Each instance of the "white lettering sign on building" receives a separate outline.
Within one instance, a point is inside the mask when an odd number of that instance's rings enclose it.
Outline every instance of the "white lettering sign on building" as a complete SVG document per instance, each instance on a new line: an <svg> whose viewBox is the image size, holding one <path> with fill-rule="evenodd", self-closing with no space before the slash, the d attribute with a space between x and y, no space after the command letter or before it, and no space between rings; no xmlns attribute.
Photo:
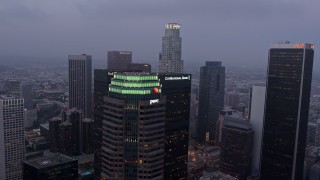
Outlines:
<svg viewBox="0 0 320 180"><path fill-rule="evenodd" d="M155 100L150 100L150 105L157 103L159 103L159 99L153 99Z"/></svg>
<svg viewBox="0 0 320 180"><path fill-rule="evenodd" d="M190 80L190 78L191 80L190 75L186 76L176 77L165 77L165 80Z"/></svg>

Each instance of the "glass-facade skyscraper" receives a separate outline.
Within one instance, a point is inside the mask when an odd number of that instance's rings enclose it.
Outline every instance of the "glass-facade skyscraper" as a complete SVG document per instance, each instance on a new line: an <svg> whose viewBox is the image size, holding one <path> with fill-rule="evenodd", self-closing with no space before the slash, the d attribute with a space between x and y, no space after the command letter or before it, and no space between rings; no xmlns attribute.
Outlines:
<svg viewBox="0 0 320 180"><path fill-rule="evenodd" d="M100 180L101 168L101 158L102 148L101 150L102 144L102 135L103 131L102 126L102 121L104 117L104 106L103 108L104 102L104 96L107 96L109 91L109 86L111 83L112 78L113 78L115 73L117 73L126 72L123 70L119 70L99 69L95 69L94 72L94 131L93 136L94 136L93 140L94 148L94 167L95 179L99 179ZM134 72L143 72L143 70L141 69L134 68L134 70L131 69L127 71Z"/></svg>
<svg viewBox="0 0 320 180"><path fill-rule="evenodd" d="M183 73L183 62L181 59L181 48L182 40L180 36L180 28L181 26L177 23L169 23L165 25L165 34L162 38L162 51L159 55L159 72L162 73Z"/></svg>
<svg viewBox="0 0 320 180"><path fill-rule="evenodd" d="M230 116L226 115L224 117L222 129L220 149L221 154L220 155L220 171L226 174L230 175L239 179L240 180L245 180L251 171L251 164L252 150L253 136L254 132L251 125L248 121Z"/></svg>
<svg viewBox="0 0 320 180"><path fill-rule="evenodd" d="M189 134L190 103L191 85L191 74L163 73L159 73L159 77L162 88L162 95L166 96L166 117L165 140L165 160L164 179L168 180L181 179L187 179L188 146Z"/></svg>
<svg viewBox="0 0 320 180"><path fill-rule="evenodd" d="M260 175L261 180L279 179L286 180L299 180L303 179L304 160L308 118L310 95L312 76L314 49L312 44L301 44L283 43L273 45L269 51L269 56L268 71L266 93L266 103L265 107L261 154Z"/></svg>
<svg viewBox="0 0 320 180"><path fill-rule="evenodd" d="M142 179L163 179L164 173L164 163L165 123L165 96L161 96L161 85L157 74L141 73L115 73L109 85L108 95L103 97L104 105L104 116L102 120L102 152L101 157L102 161L101 172L102 179L114 180L121 179L129 180Z"/></svg>
<svg viewBox="0 0 320 180"><path fill-rule="evenodd" d="M225 67L223 67L221 62L213 61L207 61L205 66L200 68L200 76L199 99L199 105L198 128L199 142L203 143L208 142L215 140L216 123L218 120L220 111L224 109L224 100L225 78Z"/></svg>
<svg viewBox="0 0 320 180"><path fill-rule="evenodd" d="M83 111L83 114L87 117L91 117L92 115L92 89L91 91L92 83L92 57L89 55L84 54L82 55L69 55L68 58L68 64L69 86L69 107L72 108L76 108Z"/></svg>

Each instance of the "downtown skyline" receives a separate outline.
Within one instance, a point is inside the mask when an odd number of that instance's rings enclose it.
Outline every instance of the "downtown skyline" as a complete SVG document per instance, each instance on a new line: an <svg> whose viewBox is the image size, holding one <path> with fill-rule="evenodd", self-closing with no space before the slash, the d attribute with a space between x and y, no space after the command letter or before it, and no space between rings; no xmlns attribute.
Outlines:
<svg viewBox="0 0 320 180"><path fill-rule="evenodd" d="M320 29L318 22L320 2L316 0L262 0L255 2L244 0L240 2L211 0L194 1L190 0L162 1L138 0L134 2L121 0L77 0L48 2L36 0L23 1L0 2L0 40L0 91L2 102L3 116L0 110L0 141L2 137L3 164L15 159L10 152L18 152L16 170L19 177L28 173L20 165L27 165L25 160L60 153L76 159L80 156L88 156L85 163L78 159L78 177L90 177L96 179L132 180L139 179L194 179L198 177L217 177L230 180L261 179L313 180L314 173L320 171L320 149L318 145L320 130L320 64L319 60L320 40L317 36ZM20 127L17 139L25 144L8 148L10 153L5 152L7 145L15 137L8 128L8 118ZM19 111L7 109L12 103L8 100L17 100ZM6 167L1 177L10 177L12 169ZM30 102L30 107L24 108L24 97L26 102ZM30 83L27 89L22 85ZM1 127L4 133L1 137ZM32 155L39 152L43 154Z"/></svg>

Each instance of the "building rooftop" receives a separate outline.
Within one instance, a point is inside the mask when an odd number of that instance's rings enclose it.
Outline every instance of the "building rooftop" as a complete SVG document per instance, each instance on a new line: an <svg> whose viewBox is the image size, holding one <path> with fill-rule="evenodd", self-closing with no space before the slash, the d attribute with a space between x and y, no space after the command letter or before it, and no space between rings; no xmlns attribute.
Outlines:
<svg viewBox="0 0 320 180"><path fill-rule="evenodd" d="M82 122L95 122L90 118L84 118L83 117Z"/></svg>
<svg viewBox="0 0 320 180"><path fill-rule="evenodd" d="M71 122L67 121L60 123L59 126L71 126L73 124Z"/></svg>
<svg viewBox="0 0 320 180"><path fill-rule="evenodd" d="M304 43L291 43L288 41L284 41L286 42L280 42L271 44L270 48L272 49L273 48L280 49L278 48L283 49L305 49L303 48L310 49L314 49L314 44Z"/></svg>
<svg viewBox="0 0 320 180"><path fill-rule="evenodd" d="M30 160L25 162L25 163L38 169L40 169L55 166L61 164L63 164L71 162L78 161L76 160L71 158L60 154L56 154L58 155L55 155L47 157L42 157Z"/></svg>
<svg viewBox="0 0 320 180"><path fill-rule="evenodd" d="M234 128L246 130L250 130L252 129L252 125L248 121L241 119L228 116L225 116L224 122L223 126Z"/></svg>
<svg viewBox="0 0 320 180"><path fill-rule="evenodd" d="M181 25L177 23L169 23L165 25L165 29L180 29L181 27Z"/></svg>
<svg viewBox="0 0 320 180"><path fill-rule="evenodd" d="M222 62L220 61L206 61L205 64L206 67L218 67L222 66Z"/></svg>
<svg viewBox="0 0 320 180"><path fill-rule="evenodd" d="M47 130L49 130L49 123L47 122L48 123L40 124L41 128L42 127Z"/></svg>
<svg viewBox="0 0 320 180"><path fill-rule="evenodd" d="M62 121L62 117L60 116L56 117L54 117L48 121Z"/></svg>
<svg viewBox="0 0 320 180"><path fill-rule="evenodd" d="M4 100L15 99L19 99L17 96L9 94L1 94L0 96L0 100Z"/></svg>

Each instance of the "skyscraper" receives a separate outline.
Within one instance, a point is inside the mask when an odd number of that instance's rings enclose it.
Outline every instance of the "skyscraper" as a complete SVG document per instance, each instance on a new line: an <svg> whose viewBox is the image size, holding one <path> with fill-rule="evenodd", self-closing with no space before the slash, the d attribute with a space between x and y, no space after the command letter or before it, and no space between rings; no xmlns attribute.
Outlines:
<svg viewBox="0 0 320 180"><path fill-rule="evenodd" d="M59 153L61 153L70 156L77 155L79 154L74 154L73 149L74 151L73 144L73 139L72 124L68 121L66 121L59 124L58 144Z"/></svg>
<svg viewBox="0 0 320 180"><path fill-rule="evenodd" d="M180 25L176 23L169 23L165 25L165 34L163 38L162 36L162 51L159 55L159 72L164 73L183 73L183 62L181 59L181 48L182 40L180 36Z"/></svg>
<svg viewBox="0 0 320 180"><path fill-rule="evenodd" d="M266 87L258 86L254 86L251 88L250 95L250 107L249 114L250 112L249 119L251 124L254 132L252 155L252 165L251 170L259 170L260 163L261 145L262 139L263 123L265 104L265 99Z"/></svg>
<svg viewBox="0 0 320 180"><path fill-rule="evenodd" d="M94 139L94 170L95 178L96 180L100 180L101 178L100 174L101 174L101 165L102 159L101 161L102 151L102 135L103 131L102 126L102 122L104 118L103 106L104 102L104 96L106 96L109 88L109 84L111 83L111 78L113 77L113 73L108 71L107 69L95 69L94 72L94 135L93 133Z"/></svg>
<svg viewBox="0 0 320 180"><path fill-rule="evenodd" d="M191 74L163 73L159 73L160 84L162 85L161 92L166 98L166 108L165 145L165 160L164 179L172 180L177 179L187 179L188 146L189 134L190 103L191 89Z"/></svg>
<svg viewBox="0 0 320 180"><path fill-rule="evenodd" d="M165 141L164 178L167 179L186 178L187 172L188 142L189 113L190 109L191 74L161 73L157 75L162 86L161 91L162 95L166 96L166 112ZM108 95L109 87L115 74L124 72L119 71L96 69L95 72L94 84L95 110L95 147L95 168L96 176L98 179L101 165L101 154L102 134L104 130L102 126L104 106L104 101L103 97ZM137 71L134 69L130 69L130 71ZM139 70L141 75L145 74Z"/></svg>
<svg viewBox="0 0 320 180"><path fill-rule="evenodd" d="M59 152L59 126L62 121L62 118L60 117L55 117L49 120L49 134L50 150L52 152Z"/></svg>
<svg viewBox="0 0 320 180"><path fill-rule="evenodd" d="M92 79L92 59L90 55L82 54L84 55L70 55L68 56L69 62L69 107L72 108L76 108L83 111L85 117L91 117L92 115L92 89L91 91L92 83L91 85Z"/></svg>
<svg viewBox="0 0 320 180"><path fill-rule="evenodd" d="M33 85L31 82L24 82L20 84L20 97L24 99L24 108L29 110L33 108L33 93L32 89Z"/></svg>
<svg viewBox="0 0 320 180"><path fill-rule="evenodd" d="M252 151L253 135L254 133L251 126L248 121L241 119L231 117L226 115L223 121L220 150L221 151L220 158L220 170L224 173L236 177L240 180L246 180L251 171L251 161Z"/></svg>
<svg viewBox="0 0 320 180"><path fill-rule="evenodd" d="M60 116L52 118L49 122L50 145L50 152L58 152L66 155L73 156L77 156L84 152L84 148L83 139L92 138L88 131L84 136L83 132L83 119L86 119L87 122L91 120L88 118L83 118L82 110L73 109L62 112ZM89 137L84 137L87 135ZM90 144L86 144L86 146L88 145Z"/></svg>
<svg viewBox="0 0 320 180"><path fill-rule="evenodd" d="M123 179L127 180L140 179L163 179L164 157L165 125L165 97L161 96L161 86L157 74L133 73L116 73L109 86L109 90L108 95L104 97L104 112L102 140L102 179Z"/></svg>
<svg viewBox="0 0 320 180"><path fill-rule="evenodd" d="M200 76L199 99L199 109L198 126L199 142L209 142L214 140L215 138L216 123L219 117L219 113L224 107L224 99L225 77L225 67L223 67L221 62L211 61L207 61L205 66L200 68Z"/></svg>
<svg viewBox="0 0 320 180"><path fill-rule="evenodd" d="M94 72L94 135L93 133L94 139L94 167L95 179L99 179L100 180L101 168L102 138L103 127L102 126L102 122L104 118L104 106L103 108L104 102L104 96L106 96L109 90L109 85L111 84L111 80L114 76L115 73L120 73L125 71L136 72L143 72L143 69L139 69L133 68L135 69L119 70L99 69L95 69Z"/></svg>
<svg viewBox="0 0 320 180"><path fill-rule="evenodd" d="M128 51L108 51L108 61L107 68L110 69L119 70L123 70L127 69L127 67L131 62L132 64L132 52Z"/></svg>
<svg viewBox="0 0 320 180"><path fill-rule="evenodd" d="M23 113L24 105L23 99L10 95L1 95L0 98L0 179L22 179L23 175L23 162L25 158L25 148L24 125L24 117Z"/></svg>
<svg viewBox="0 0 320 180"><path fill-rule="evenodd" d="M72 109L62 113L63 121L67 124L63 126L68 127L68 123L71 123L71 139L72 153L74 156L79 155L82 151L83 144L82 137L82 120L83 115L81 111L82 110ZM59 133L61 133L60 130L59 128Z"/></svg>
<svg viewBox="0 0 320 180"><path fill-rule="evenodd" d="M302 44L280 43L272 46L269 51L269 56L268 71L266 93L266 100L261 153L260 180L280 179L287 180L299 180L303 179L303 174L305 150L308 117L311 85L314 53L313 44Z"/></svg>
<svg viewBox="0 0 320 180"><path fill-rule="evenodd" d="M85 154L92 154L94 149L93 144L93 123L94 121L92 119L88 118L84 118L82 121L82 152Z"/></svg>

